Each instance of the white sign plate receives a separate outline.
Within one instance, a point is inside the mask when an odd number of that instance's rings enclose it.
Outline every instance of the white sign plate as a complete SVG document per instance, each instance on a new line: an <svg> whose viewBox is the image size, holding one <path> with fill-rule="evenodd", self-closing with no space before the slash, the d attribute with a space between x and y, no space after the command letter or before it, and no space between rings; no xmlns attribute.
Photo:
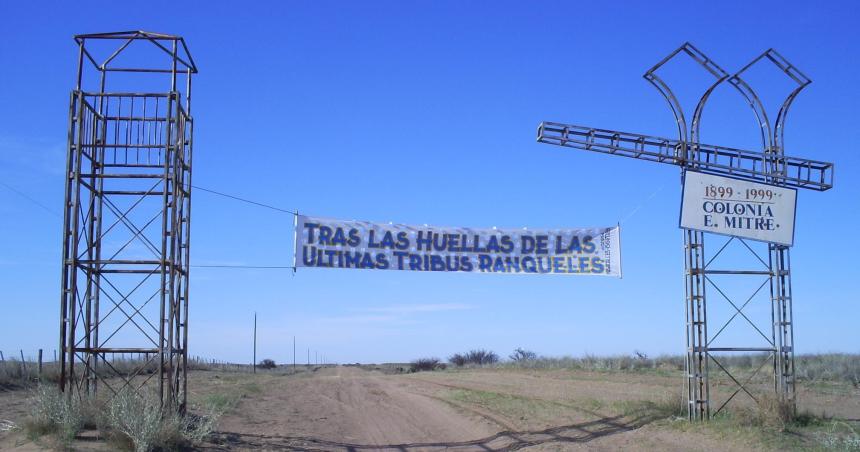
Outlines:
<svg viewBox="0 0 860 452"><path fill-rule="evenodd" d="M739 237L789 246L793 245L796 204L796 190L788 188L718 176L692 171L686 171L684 181L680 222L681 228Z"/></svg>

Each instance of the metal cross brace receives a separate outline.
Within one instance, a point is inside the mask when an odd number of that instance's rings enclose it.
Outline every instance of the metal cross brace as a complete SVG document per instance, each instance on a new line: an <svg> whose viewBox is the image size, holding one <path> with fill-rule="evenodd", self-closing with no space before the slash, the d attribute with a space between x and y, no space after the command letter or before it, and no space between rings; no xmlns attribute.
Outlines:
<svg viewBox="0 0 860 452"><path fill-rule="evenodd" d="M710 174L767 183L773 185L822 191L833 188L833 163L783 155L785 118L794 99L812 81L773 49L767 50L731 76L690 43L685 43L648 70L643 76L666 98L677 123L678 137L674 139L554 122L542 122L538 127L537 142L679 166L683 174L688 169ZM710 265L735 238L731 239L705 263L704 231L684 230L687 353L685 370L690 420L701 420L711 418L710 401L709 362L713 361L738 387L713 414L718 413L741 391L758 401L746 387L761 367L742 383L710 352L766 352L773 363L774 390L781 401L795 408L793 327L789 247L772 243L767 244L769 256L767 262L741 238L736 238L767 270L709 269ZM726 80L741 94L752 109L761 132L762 150L754 151L700 143L701 114L714 89ZM700 97L689 122L673 91L656 73L665 63L682 54L691 58L715 79ZM795 86L782 103L772 127L765 108L756 92L743 78L744 73L760 61L769 61L794 82ZM770 347L711 347L712 342L738 316L746 320L767 342ZM740 307L707 275L763 275L767 278ZM706 287L708 283L717 290L735 311L712 339L708 338ZM742 311L769 281L773 324L770 338Z"/></svg>

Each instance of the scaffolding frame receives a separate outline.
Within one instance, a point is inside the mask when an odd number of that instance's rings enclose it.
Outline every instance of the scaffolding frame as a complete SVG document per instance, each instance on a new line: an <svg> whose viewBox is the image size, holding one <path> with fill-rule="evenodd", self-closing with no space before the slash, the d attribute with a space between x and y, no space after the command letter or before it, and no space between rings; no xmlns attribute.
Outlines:
<svg viewBox="0 0 860 452"><path fill-rule="evenodd" d="M198 71L182 37L143 31L118 32L75 35L78 51L77 81L70 98L62 250L60 316L60 389L71 396L95 396L100 386L107 387L111 396L125 390L144 391L157 376L157 394L163 407L185 412L187 385L189 277L193 122L191 115L191 77ZM167 91L108 90L118 73L134 73L150 82L169 82ZM135 61L118 67L117 62L128 58L132 48L152 45L168 64L154 67ZM107 47L110 52L102 60L92 47ZM97 84L87 90L85 77L94 74ZM184 89L177 85L180 76L186 76Z"/></svg>
<svg viewBox="0 0 860 452"><path fill-rule="evenodd" d="M833 163L784 155L785 120L793 100L812 81L773 49L767 50L731 76L690 43L685 43L645 72L644 78L654 86L666 100L676 121L679 138L673 139L551 122L541 122L536 140L543 143L680 166L682 183L686 171L690 170L787 187L824 191L833 187ZM706 420L718 414L741 392L760 403L750 386L768 362L772 363L773 391L778 401L787 405L792 412L796 411L793 321L789 246L765 242L767 258L755 249L757 243L738 237L729 237L711 257L705 254L705 237L715 235L685 228L683 235L686 335L685 383L689 420ZM752 108L761 131L762 151L752 151L700 143L701 116L709 97L718 86L726 81L733 85ZM689 123L682 107L671 89L657 73L662 66L680 54L688 56L715 78L699 99ZM747 70L763 60L772 63L797 84L782 103L772 128L765 108L756 92L742 77ZM767 346L742 346L718 347L713 343L727 327L741 319L765 340ZM716 274L736 278L764 277L763 281L742 304L732 299L715 279ZM769 285L771 318L770 337L743 312L765 285ZM710 337L708 329L707 291L710 287L735 310L730 318ZM746 378L739 377L717 355L731 353L759 354L764 357ZM715 410L711 410L712 400L711 362L734 384L734 390ZM711 268L714 261L730 246L740 247L756 268Z"/></svg>

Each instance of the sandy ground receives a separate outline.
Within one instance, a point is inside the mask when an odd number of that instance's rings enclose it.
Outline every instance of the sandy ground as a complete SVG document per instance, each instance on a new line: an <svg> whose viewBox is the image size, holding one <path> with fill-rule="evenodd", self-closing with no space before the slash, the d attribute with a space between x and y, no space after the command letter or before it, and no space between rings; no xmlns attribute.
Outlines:
<svg viewBox="0 0 860 452"><path fill-rule="evenodd" d="M239 398L237 403L222 418L212 440L200 447L205 450L411 451L568 450L745 450L770 448L752 438L684 426L687 422L659 419L647 410L636 409L645 400L660 400L678 395L680 378L649 374L606 373L577 371L479 370L432 372L402 375L388 375L355 367L330 367L292 375L281 373L240 373L192 372L189 383L191 402L200 404L208 398L225 395ZM801 408L817 409L823 407L844 419L860 419L860 390L849 387L830 388L826 386L800 389ZM0 431L5 420L19 425L26 415L26 391L0 391ZM0 432L0 449L38 450L42 445L33 444L19 431ZM76 441L76 450L105 449L104 443Z"/></svg>
<svg viewBox="0 0 860 452"><path fill-rule="evenodd" d="M388 375L352 367L319 369L312 375L293 377L271 377L263 382L263 391L244 398L238 408L222 419L217 439L206 447L215 450L252 449L275 449L348 451L371 450L534 450L751 450L760 446L747 440L719 437L652 424L655 419L645 414L622 415L627 403L671 397L678 392L679 381L660 376L559 371L522 371L484 370ZM860 414L860 397L845 399L854 405L845 408Z"/></svg>
<svg viewBox="0 0 860 452"><path fill-rule="evenodd" d="M433 389L416 381L369 372L353 367L324 368L307 377L270 379L260 394L245 398L233 413L222 418L219 436L224 448L271 448L284 447L300 449L347 450L389 448L398 450L442 448L459 444L468 445L476 439L493 436L501 427L489 418L461 410L432 396Z"/></svg>

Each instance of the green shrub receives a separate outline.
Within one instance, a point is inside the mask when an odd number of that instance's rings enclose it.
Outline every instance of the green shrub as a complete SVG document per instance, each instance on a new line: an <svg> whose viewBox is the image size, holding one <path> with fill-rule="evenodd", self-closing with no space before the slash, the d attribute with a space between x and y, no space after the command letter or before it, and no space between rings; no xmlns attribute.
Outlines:
<svg viewBox="0 0 860 452"><path fill-rule="evenodd" d="M537 353L527 350L520 348L516 348L512 354L509 357L511 361L518 362L532 361L537 359Z"/></svg>
<svg viewBox="0 0 860 452"><path fill-rule="evenodd" d="M54 385L38 385L30 399L30 418L25 425L28 435L32 438L51 433L55 433L62 442L67 443L75 438L82 429L85 422L81 400L76 396L71 397L59 391Z"/></svg>
<svg viewBox="0 0 860 452"><path fill-rule="evenodd" d="M445 364L441 363L438 358L421 358L414 361L410 364L410 372L431 371L445 368Z"/></svg>
<svg viewBox="0 0 860 452"><path fill-rule="evenodd" d="M483 349L475 349L463 354L456 353L449 358L449 362L459 367L469 364L479 365L480 366L494 364L499 361L499 356L494 352Z"/></svg>
<svg viewBox="0 0 860 452"><path fill-rule="evenodd" d="M860 451L860 435L849 423L838 421L832 423L827 431L821 432L817 432L814 436L823 447L829 450L852 451Z"/></svg>
<svg viewBox="0 0 860 452"><path fill-rule="evenodd" d="M183 416L172 410L162 409L158 398L151 393L141 393L126 389L117 393L107 406L105 424L115 437L118 433L120 438L115 438L119 443L130 442L136 452L145 452L157 449L173 450L189 446L206 438L216 426L220 411L213 410L207 416L198 416L190 414Z"/></svg>
<svg viewBox="0 0 860 452"><path fill-rule="evenodd" d="M467 362L467 359L465 355L457 353L451 355L448 359L449 362L454 365L460 367L464 366Z"/></svg>
<svg viewBox="0 0 860 452"><path fill-rule="evenodd" d="M114 396L108 405L106 412L106 423L109 428L124 435L132 441L136 452L147 452L153 449L157 443L162 427L162 412L159 401L150 394L139 394L132 390L125 388Z"/></svg>
<svg viewBox="0 0 860 452"><path fill-rule="evenodd" d="M272 369L277 367L277 366L274 360L270 359L263 359L258 365L259 368L264 369Z"/></svg>

